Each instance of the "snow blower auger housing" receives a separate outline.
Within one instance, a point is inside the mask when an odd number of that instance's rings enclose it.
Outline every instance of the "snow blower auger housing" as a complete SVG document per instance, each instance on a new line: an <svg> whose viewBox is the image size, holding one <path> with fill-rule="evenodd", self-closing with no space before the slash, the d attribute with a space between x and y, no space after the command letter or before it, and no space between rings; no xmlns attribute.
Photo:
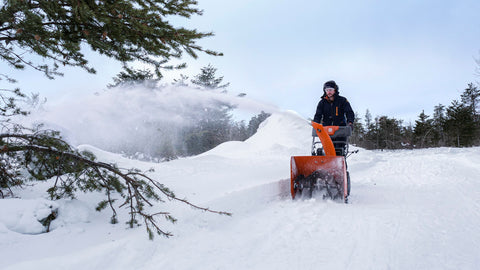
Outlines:
<svg viewBox="0 0 480 270"><path fill-rule="evenodd" d="M291 156L291 195L294 200L296 196L311 197L315 194L322 194L324 199L341 200L346 203L348 202L348 196L350 192L350 179L347 171L346 156L348 152L348 139L352 131L350 126L324 126L316 122L312 122L313 129L312 134L312 156Z"/></svg>

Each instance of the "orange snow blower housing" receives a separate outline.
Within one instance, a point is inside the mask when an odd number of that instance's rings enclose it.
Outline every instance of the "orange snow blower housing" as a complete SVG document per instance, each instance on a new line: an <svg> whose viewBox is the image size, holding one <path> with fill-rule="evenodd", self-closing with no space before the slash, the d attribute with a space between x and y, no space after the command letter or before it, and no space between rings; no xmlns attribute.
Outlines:
<svg viewBox="0 0 480 270"><path fill-rule="evenodd" d="M321 193L324 199L340 199L346 203L348 202L348 196L350 192L350 178L347 170L346 157L348 150L348 138L351 134L352 130L349 126L324 126L318 123L312 121L313 130L312 135L312 156L291 156L291 193L293 200L297 196L304 196L311 197L315 194ZM317 137L321 142L316 141Z"/></svg>

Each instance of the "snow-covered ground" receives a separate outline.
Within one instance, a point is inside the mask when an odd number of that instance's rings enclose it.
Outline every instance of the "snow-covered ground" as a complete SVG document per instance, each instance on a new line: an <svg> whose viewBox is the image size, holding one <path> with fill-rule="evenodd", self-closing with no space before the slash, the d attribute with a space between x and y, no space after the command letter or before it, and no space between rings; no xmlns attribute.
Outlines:
<svg viewBox="0 0 480 270"><path fill-rule="evenodd" d="M162 223L165 228L175 235L170 238L157 237L149 242L144 226L129 230L122 219L115 226L109 223L110 211L97 212L93 209L100 199L100 194L79 194L78 200L61 200L53 202L46 199L47 182L15 191L21 198L0 200L0 268L5 269L221 269L463 269L478 269L480 262L480 148L449 148L395 151L369 151L362 149L348 159L352 188L349 204L313 199L292 201L289 192L290 155L309 155L311 139L311 128L305 120L293 112L274 113L262 126L256 134L245 142L229 142L201 155L158 164L129 160L87 145L79 147L91 149L101 160L118 162L122 167L155 168L154 177L174 190L176 194L202 206L234 213L231 217L202 212L174 202L158 205L179 219L177 224ZM45 216L51 208L58 208L58 218L52 222L50 233L40 233L43 228L37 220Z"/></svg>

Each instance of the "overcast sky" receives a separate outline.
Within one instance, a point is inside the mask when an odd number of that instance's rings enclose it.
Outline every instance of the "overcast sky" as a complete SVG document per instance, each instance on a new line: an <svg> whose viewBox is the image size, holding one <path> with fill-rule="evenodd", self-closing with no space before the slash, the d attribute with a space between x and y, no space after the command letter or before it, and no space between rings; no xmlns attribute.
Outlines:
<svg viewBox="0 0 480 270"><path fill-rule="evenodd" d="M472 82L480 81L480 77L475 73L478 66L474 59L480 59L480 0L426 1L414 0L392 1L348 1L298 0L294 1L274 0L265 1L257 0L228 1L222 0L198 0L200 8L204 10L204 15L194 17L186 24L202 31L212 31L216 35L198 43L206 48L223 52L224 57L202 55L196 60L186 57L188 68L176 73L165 73L166 80L177 78L179 73L191 76L198 73L201 67L212 64L230 85L228 90L233 93L245 92L249 97L276 105L282 109L294 110L306 118L313 117L325 81L334 79L340 87L340 94L348 98L355 111L363 118L368 108L373 116L385 115L413 122L424 108L427 114L431 114L434 106L440 104L449 105ZM50 99L67 94L101 91L120 70L118 65L105 58L94 58L92 64L99 65L97 75L90 75L79 69L68 69L64 77L51 81L31 69L14 76L23 82L22 87L25 91L39 92ZM0 69L7 68L5 63L0 63Z"/></svg>

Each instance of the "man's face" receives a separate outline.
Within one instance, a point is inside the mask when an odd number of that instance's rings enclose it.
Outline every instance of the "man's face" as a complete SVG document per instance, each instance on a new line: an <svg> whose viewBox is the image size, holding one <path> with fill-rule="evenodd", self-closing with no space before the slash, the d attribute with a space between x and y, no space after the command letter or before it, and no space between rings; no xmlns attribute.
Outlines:
<svg viewBox="0 0 480 270"><path fill-rule="evenodd" d="M333 88L326 88L325 90L327 97L331 98L333 97L335 93L335 89Z"/></svg>

